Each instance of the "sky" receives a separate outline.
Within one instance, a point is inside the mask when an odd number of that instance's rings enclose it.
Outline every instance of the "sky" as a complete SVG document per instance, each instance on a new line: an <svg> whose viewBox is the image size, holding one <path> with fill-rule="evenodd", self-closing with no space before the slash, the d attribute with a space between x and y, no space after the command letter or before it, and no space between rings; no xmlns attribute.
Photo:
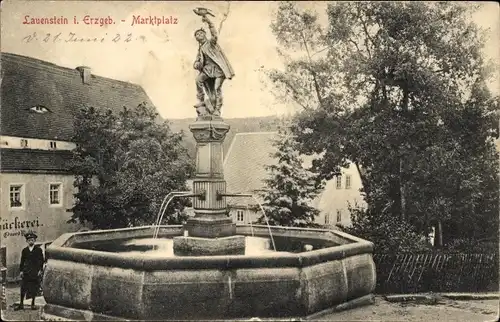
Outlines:
<svg viewBox="0 0 500 322"><path fill-rule="evenodd" d="M208 7L216 16L212 18L217 28L228 7L228 1L182 2L97 1L30 1L8 0L2 2L2 25L1 50L44 60L69 68L85 65L91 67L93 74L135 83L141 85L164 118L191 118L196 116L193 106L196 102L195 79L197 73L192 66L198 46L193 36L194 30L205 27L200 18L192 12L195 7ZM270 28L277 2L242 2L230 2L230 10L219 35L219 42L237 75L223 84L224 103L222 115L226 118L278 115L291 112L291 108L279 102L269 90L269 82L261 69L283 68L282 64L276 52L277 44ZM484 28L490 28L489 38L485 51L486 56L500 62L500 10L496 2L486 3L479 13L474 16L474 21ZM34 18L66 17L70 24L58 25L23 24L27 15ZM134 16L161 16L178 24L144 25L132 24ZM83 18L87 15L92 18L113 19L113 24L96 25L86 24ZM66 42L71 32L74 38L104 38L103 42ZM309 2L300 4L324 13L326 2ZM500 90L498 82L490 88L496 92ZM132 39L128 42L124 41L130 33ZM117 34L121 35L118 41L113 41ZM27 36L32 36L31 41L27 41ZM73 24L75 17L79 24ZM60 33L55 42L54 37Z"/></svg>

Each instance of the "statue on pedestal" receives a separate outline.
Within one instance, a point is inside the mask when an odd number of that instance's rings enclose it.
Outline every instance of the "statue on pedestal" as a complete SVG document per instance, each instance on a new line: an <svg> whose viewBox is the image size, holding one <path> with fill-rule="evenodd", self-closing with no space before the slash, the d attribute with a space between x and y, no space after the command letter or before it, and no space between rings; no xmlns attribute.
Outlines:
<svg viewBox="0 0 500 322"><path fill-rule="evenodd" d="M234 78L234 72L228 60L217 42L218 38L217 33L212 22L206 15L213 15L206 9L200 7L193 11L198 15L202 16L202 21L208 25L212 37L208 40L205 29L199 29L195 31L194 35L199 44L199 50L193 68L199 71L196 81L197 96L198 102L195 106L197 113L199 117L212 116L220 116L223 102L221 88L224 80Z"/></svg>

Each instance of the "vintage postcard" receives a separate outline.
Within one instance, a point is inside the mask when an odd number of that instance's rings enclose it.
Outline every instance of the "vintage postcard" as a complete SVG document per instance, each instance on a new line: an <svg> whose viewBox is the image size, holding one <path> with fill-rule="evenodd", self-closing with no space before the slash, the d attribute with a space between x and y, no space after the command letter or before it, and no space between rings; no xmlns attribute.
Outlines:
<svg viewBox="0 0 500 322"><path fill-rule="evenodd" d="M498 319L499 289L499 180L500 8L496 2L300 1L44 1L8 0L1 3L0 199L1 311L3 320L223 320L438 321L482 321Z"/></svg>

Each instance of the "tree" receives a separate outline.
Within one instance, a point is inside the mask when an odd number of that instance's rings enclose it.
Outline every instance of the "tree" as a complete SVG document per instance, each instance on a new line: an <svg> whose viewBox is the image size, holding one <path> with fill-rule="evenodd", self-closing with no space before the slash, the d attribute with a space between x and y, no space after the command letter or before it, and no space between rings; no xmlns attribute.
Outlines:
<svg viewBox="0 0 500 322"><path fill-rule="evenodd" d="M382 2L343 2L327 4L328 25L319 25L317 13L299 10L296 4L286 2L281 4L272 27L280 45L288 52L285 71L272 70L269 75L281 93L304 108L296 117L292 130L296 136L299 152L321 156L312 164L322 179L331 179L348 162L353 162L361 176L364 195L368 205L366 216L377 217L380 224L390 215L395 225L409 225L421 235L426 235L431 225L440 226L445 230L467 231L473 239L482 232L497 234L496 229L486 229L484 222L498 223L498 158L492 139L498 136L498 101L484 85L492 71L481 54L484 38L482 32L468 18L476 7L470 3ZM452 239L458 237L444 233Z"/></svg>
<svg viewBox="0 0 500 322"><path fill-rule="evenodd" d="M261 223L266 223L266 216L270 225L287 226L298 226L302 227L315 226L314 219L318 214L318 210L311 206L311 202L316 195L320 187L317 182L314 174L303 167L302 160L299 154L295 148L296 144L292 135L285 127L280 127L278 133L278 137L273 143L277 151L271 154L273 160L277 163L266 167L269 174L269 178L265 179L265 188L259 193L264 201L262 205L265 212L258 220Z"/></svg>
<svg viewBox="0 0 500 322"><path fill-rule="evenodd" d="M79 221L101 229L127 227L154 223L164 197L171 191L187 191L186 182L192 172L193 168L186 151L181 144L182 134L172 133L167 122L160 121L153 107L146 104L141 104L132 109L123 108L119 114L113 114L111 110L104 110L87 107L80 109L75 119L75 127L74 142L78 142L77 148L73 151L73 163L72 170L75 175L76 198L71 221ZM168 210L165 222L178 224L182 219L182 210L187 200L173 200Z"/></svg>

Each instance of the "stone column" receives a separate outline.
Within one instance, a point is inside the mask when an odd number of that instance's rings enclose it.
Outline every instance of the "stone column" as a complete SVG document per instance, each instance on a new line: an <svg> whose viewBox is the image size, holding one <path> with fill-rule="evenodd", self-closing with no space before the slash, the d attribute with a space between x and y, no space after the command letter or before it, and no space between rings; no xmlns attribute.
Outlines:
<svg viewBox="0 0 500 322"><path fill-rule="evenodd" d="M223 172L223 143L230 126L218 117L211 120L198 120L190 125L190 129L197 143L196 151L196 173L193 182L193 192L202 196L193 198L194 217L189 218L184 228L189 233L187 237L174 237L174 253L178 255L210 255L243 254L245 245L244 236L235 236L236 227L231 218L226 215L226 198L218 195L226 193L226 185Z"/></svg>

